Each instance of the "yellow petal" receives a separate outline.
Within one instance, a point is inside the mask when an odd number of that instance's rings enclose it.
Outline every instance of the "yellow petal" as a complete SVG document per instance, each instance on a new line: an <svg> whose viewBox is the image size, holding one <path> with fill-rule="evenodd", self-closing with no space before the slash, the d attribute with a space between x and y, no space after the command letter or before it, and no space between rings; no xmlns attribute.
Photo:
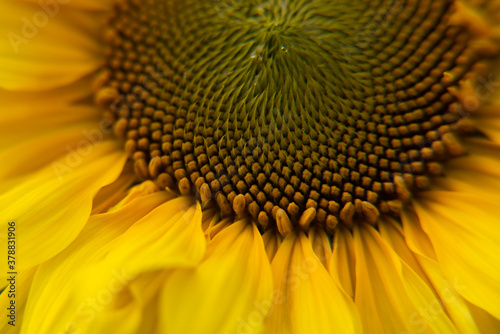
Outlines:
<svg viewBox="0 0 500 334"><path fill-rule="evenodd" d="M433 288L434 297L438 299L448 314L454 325L459 332L468 333L478 333L478 329L463 298L457 292L453 286L455 282L448 282L444 276L437 262L434 260L435 256L433 250L431 252L432 258L422 254L430 252L427 248L423 251L420 250L416 253L411 252L408 246L405 242L401 226L391 219L386 218L383 223L379 225L382 238L396 251L399 257L415 271L426 284ZM407 221L409 215L403 215L403 225L412 225L412 230L420 229L420 224L418 220ZM418 234L421 238L428 239L423 231Z"/></svg>
<svg viewBox="0 0 500 334"><path fill-rule="evenodd" d="M53 131L57 131L66 127L81 126L79 133L86 141L94 142L103 138L103 134L109 133L107 121L100 120L99 110L93 106L69 105L74 98L83 97L87 96L81 92L86 90L84 84L89 81L85 80L80 83L71 85L70 88L52 90L44 94L32 93L6 92L0 89L0 101L5 109L11 112L2 115L0 122L0 130L2 134L0 141L0 150L11 147L15 143L22 143L36 140L40 137L48 136Z"/></svg>
<svg viewBox="0 0 500 334"><path fill-rule="evenodd" d="M142 318L142 309L141 305L136 305L133 303L127 303L127 305L121 308L108 309L104 308L101 312L97 312L95 319L92 320L84 330L83 333L113 333L128 334L141 333L140 326ZM108 298L107 296L102 298Z"/></svg>
<svg viewBox="0 0 500 334"><path fill-rule="evenodd" d="M486 310L500 320L500 304L496 301L500 300L500 241L500 208L497 203L486 198L461 193L432 191L428 192L417 201L415 207L423 229L427 234L433 245L441 268L451 282L458 280L461 287L458 291L462 296L472 303Z"/></svg>
<svg viewBox="0 0 500 334"><path fill-rule="evenodd" d="M456 332L441 305L439 300L435 298L431 290L409 266L402 262L388 244L382 240L378 233L370 226L354 226L354 240L356 255L356 279L355 302L359 310L365 333L398 333L402 332L415 333L452 333Z"/></svg>
<svg viewBox="0 0 500 334"><path fill-rule="evenodd" d="M155 271L157 272L145 273L133 280L129 286L130 293L136 300L136 306L142 310L141 322L136 333L157 333L161 309L159 307L160 293L164 283L168 275L169 271Z"/></svg>
<svg viewBox="0 0 500 334"><path fill-rule="evenodd" d="M32 175L22 183L0 197L0 206L3 210L0 214L1 239L3 244L5 239L6 223L13 221L17 223L17 230L18 256L24 260L18 262L17 270L22 271L40 263L57 254L74 240L85 224L90 214L93 197L100 188L114 181L122 170L126 157L119 149L116 142L104 142L89 147L86 156L75 155L73 160L62 159L57 162L60 169L49 166Z"/></svg>
<svg viewBox="0 0 500 334"><path fill-rule="evenodd" d="M380 236L395 252L403 262L410 266L413 271L415 271L426 284L431 285L425 273L422 269L414 253L410 249L406 243L403 234L402 227L395 221L389 217L381 217L381 221L379 225Z"/></svg>
<svg viewBox="0 0 500 334"><path fill-rule="evenodd" d="M263 241L265 246L269 261L271 262L274 257L281 242L280 238L279 233L277 233L271 229L269 229L262 235Z"/></svg>
<svg viewBox="0 0 500 334"><path fill-rule="evenodd" d="M199 204L193 206L191 197L180 197L167 202L151 212L114 241L112 247L100 266L104 268L123 268L132 275L137 275L142 272L174 267L192 266L200 261L205 251L205 240L201 226L201 208Z"/></svg>
<svg viewBox="0 0 500 334"><path fill-rule="evenodd" d="M93 123L78 123L78 124L55 129L49 129L45 133L32 137L27 140L13 143L6 149L0 151L0 160L5 162L0 167L0 180L8 179L18 177L43 167L65 155L69 154L78 155L78 152L88 152L87 146L94 143L84 136L84 130L98 127L98 122Z"/></svg>
<svg viewBox="0 0 500 334"><path fill-rule="evenodd" d="M103 260L94 265L82 269L80 274L75 274L80 277L79 284L74 287L78 292L77 300L84 300L88 296L98 296L108 289L109 283L116 279L116 273L123 273L131 283L138 275L153 275L157 270L196 266L201 260L204 254L206 245L204 235L201 229L201 205L192 205L192 198L183 197L170 200L152 211L115 239ZM140 297L136 296L121 307L104 308L110 319L116 319L128 315L133 322L129 326L138 326L142 316ZM113 325L104 314L96 316L97 323L109 326ZM80 316L76 321L82 328L86 328L86 320ZM111 297L120 298L120 295L111 294ZM89 332L95 324L89 323ZM95 277L101 278L96 282Z"/></svg>
<svg viewBox="0 0 500 334"><path fill-rule="evenodd" d="M233 223L233 218L231 217L227 217L223 219L222 219L217 215L210 220L210 225L206 228L205 233L207 240L208 241L212 240L218 233L222 231Z"/></svg>
<svg viewBox="0 0 500 334"><path fill-rule="evenodd" d="M116 333L125 334L156 333L156 329L158 324L158 297L160 289L166 277L165 271L156 271L142 274L131 280L127 287L112 296L112 300L104 306L102 312L96 312L95 318L89 323L83 332L92 333Z"/></svg>
<svg viewBox="0 0 500 334"><path fill-rule="evenodd" d="M320 260L326 268L332 254L332 247L326 233L323 229L319 228L311 228L308 234L308 237L311 243L313 249L316 255Z"/></svg>
<svg viewBox="0 0 500 334"><path fill-rule="evenodd" d="M441 302L457 330L462 333L480 333L475 321L465 300L459 294L461 287L459 281L451 282L448 281L443 274L442 271L437 262L419 255L418 256L418 260L432 284Z"/></svg>
<svg viewBox="0 0 500 334"><path fill-rule="evenodd" d="M126 196L122 199L113 207L109 208L107 212L113 212L119 210L126 205L135 200L149 194L157 193L162 190L154 182L150 180L145 181L128 189ZM164 192L165 196L169 199L173 199L178 196L172 192Z"/></svg>
<svg viewBox="0 0 500 334"><path fill-rule="evenodd" d="M0 12L9 14L3 15L0 25L0 35L4 37L0 41L0 86L10 90L43 90L68 84L96 70L99 65L101 49L98 39L100 28L99 13L85 11L60 4L57 11L45 8L36 3L30 3L11 0L5 0L0 3Z"/></svg>
<svg viewBox="0 0 500 334"><path fill-rule="evenodd" d="M466 301L467 304L481 333L500 333L500 320L494 317L484 310L478 307L477 306Z"/></svg>
<svg viewBox="0 0 500 334"><path fill-rule="evenodd" d="M265 333L273 334L286 333L355 333L359 332L360 325L356 309L353 302L337 285L313 251L311 243L303 233L292 233L283 240L272 262L272 268L276 289L272 301L272 306L266 324Z"/></svg>
<svg viewBox="0 0 500 334"><path fill-rule="evenodd" d="M136 180L136 176L133 170L131 163L129 161L125 166L123 171L119 178L114 182L108 186L104 187L98 192L94 198L92 208L92 215L108 211L111 207L119 203L122 199L126 197L128 191Z"/></svg>
<svg viewBox="0 0 500 334"><path fill-rule="evenodd" d="M500 120L497 114L497 117L481 117L477 119L474 119L474 122L481 131L482 132L490 139L495 142L495 143L500 144Z"/></svg>
<svg viewBox="0 0 500 334"><path fill-rule="evenodd" d="M236 333L258 333L262 328L262 323L269 309L273 284L270 267L260 233L254 225L247 221L238 221L220 231L208 245L205 258L198 268L174 271L167 280L161 297L160 310L160 332L173 334L196 333L213 334Z"/></svg>
<svg viewBox="0 0 500 334"><path fill-rule="evenodd" d="M466 141L467 150L473 154L454 159L449 162L445 178L440 178L436 180L436 189L463 192L476 195L481 197L486 196L500 200L500 146L484 140L475 139Z"/></svg>
<svg viewBox="0 0 500 334"><path fill-rule="evenodd" d="M328 266L329 271L332 276L338 279L345 292L351 297L354 297L355 277L355 256L353 240L351 232L344 228L339 226L335 232L333 244L333 253L330 259Z"/></svg>
<svg viewBox="0 0 500 334"><path fill-rule="evenodd" d="M100 274L91 279L102 286L104 292L87 295L80 299L76 292L81 289L81 279L77 273L85 272L87 268L103 258L111 248L115 239L124 233L135 223L160 204L171 199L164 191L151 194L144 194L113 212L91 216L83 231L71 245L58 255L41 265L33 282L26 311L26 319L23 325L24 333L41 333L63 332L72 326L88 326L95 318L98 312L103 310L107 292L120 293L129 283L131 276L121 268L112 270L112 277L107 279ZM48 304L46 300L52 300ZM43 313L43 317L38 316Z"/></svg>
<svg viewBox="0 0 500 334"><path fill-rule="evenodd" d="M405 209L402 213L401 218L406 242L409 248L415 253L426 257L431 259L436 260L436 257L434 249L430 240L426 233L422 230L418 216L412 211L412 213Z"/></svg>

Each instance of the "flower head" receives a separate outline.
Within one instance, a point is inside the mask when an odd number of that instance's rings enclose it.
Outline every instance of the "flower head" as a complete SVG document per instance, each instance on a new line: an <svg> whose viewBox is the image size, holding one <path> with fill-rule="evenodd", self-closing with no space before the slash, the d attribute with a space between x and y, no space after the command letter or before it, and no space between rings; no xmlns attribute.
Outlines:
<svg viewBox="0 0 500 334"><path fill-rule="evenodd" d="M14 262L1 273L12 279L0 296L2 305L16 305L1 329L7 333L318 333L465 333L496 332L500 327L500 214L499 207L500 98L497 68L500 63L500 1L490 1L217 1L185 0L49 1L7 0L1 6L11 14L1 25L5 33L0 97L6 111L0 122L0 155L6 163L0 168L1 239L12 247Z"/></svg>

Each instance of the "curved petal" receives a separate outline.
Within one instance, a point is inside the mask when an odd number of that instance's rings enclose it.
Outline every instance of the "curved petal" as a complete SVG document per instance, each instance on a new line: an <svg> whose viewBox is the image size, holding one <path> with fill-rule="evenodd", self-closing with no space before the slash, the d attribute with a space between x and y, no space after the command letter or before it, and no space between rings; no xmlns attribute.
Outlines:
<svg viewBox="0 0 500 334"><path fill-rule="evenodd" d="M10 90L44 90L68 84L96 70L99 66L102 52L99 43L100 20L95 17L100 15L95 12L90 12L64 5L57 1L53 1L54 6L47 6L48 1L42 1L35 3L5 0L0 3L0 12L5 13L0 22L0 33L3 37L0 41L0 87Z"/></svg>
<svg viewBox="0 0 500 334"><path fill-rule="evenodd" d="M201 225L201 208L199 204L193 205L190 197L181 197L170 200L147 215L115 240L107 256L99 266L99 270L112 267L122 267L131 275L137 275L142 272L177 267L189 267L197 264L202 258L205 251L205 240Z"/></svg>
<svg viewBox="0 0 500 334"><path fill-rule="evenodd" d="M474 119L474 122L478 128L479 129L490 139L494 142L498 144L500 144L500 119L497 115L497 117L482 117L478 119Z"/></svg>
<svg viewBox="0 0 500 334"><path fill-rule="evenodd" d="M112 295L109 303L103 305L103 310L95 313L95 318L89 323L84 332L89 333L110 333L131 334L156 333L159 318L158 305L159 293L167 274L163 271L145 272L135 278L131 279L129 284L122 290Z"/></svg>
<svg viewBox="0 0 500 334"><path fill-rule="evenodd" d="M263 235L263 240L268 258L270 262L271 262L274 257L281 242L279 234L275 231L271 229L268 229Z"/></svg>
<svg viewBox="0 0 500 334"><path fill-rule="evenodd" d="M146 273L133 280L129 286L130 293L136 301L136 306L142 310L142 314L141 321L135 333L139 334L144 333L160 333L158 330L160 314L160 310L159 306L161 291L164 283L168 276L169 272L167 271L156 271L158 272Z"/></svg>
<svg viewBox="0 0 500 334"><path fill-rule="evenodd" d="M92 215L100 213L106 212L112 207L116 205L123 199L126 197L133 183L137 181L137 177L134 172L130 160L125 166L119 178L114 182L109 185L104 187L98 192L94 198L92 208Z"/></svg>
<svg viewBox="0 0 500 334"><path fill-rule="evenodd" d="M408 265L415 273L419 275L422 280L428 285L430 286L430 283L425 273L421 267L414 253L410 249L406 243L406 241L404 238L402 228L396 221L389 217L381 217L380 223L378 225L381 238L392 248L402 261Z"/></svg>
<svg viewBox="0 0 500 334"><path fill-rule="evenodd" d="M44 133L38 136L29 138L28 140L19 142L3 150L0 150L0 160L5 162L0 167L0 180L6 180L20 177L28 173L33 172L57 160L62 156L68 155L78 155L78 151L83 152L87 151L87 147L94 143L84 135L90 131L88 130L97 128L97 122L79 124L61 127L56 129L50 129ZM34 124L37 121L33 120ZM103 137L99 136L98 139Z"/></svg>
<svg viewBox="0 0 500 334"><path fill-rule="evenodd" d="M126 157L124 153L120 151L116 142L104 142L86 148L85 155L74 155L71 159L67 157L33 174L21 184L4 194L0 198L0 205L3 209L0 214L1 240L6 240L5 231L7 222L15 221L18 227L17 239L18 245L25 245L17 250L22 261L18 261L17 270L22 271L38 264L57 254L74 240L85 224L90 214L93 198L99 189L115 180L122 170Z"/></svg>
<svg viewBox="0 0 500 334"><path fill-rule="evenodd" d="M402 212L401 218L406 242L408 246L414 253L431 259L436 261L436 257L434 249L430 240L426 233L422 230L419 219L415 212L406 210Z"/></svg>
<svg viewBox="0 0 500 334"><path fill-rule="evenodd" d="M193 333L215 334L234 333L257 333L261 331L263 322L271 303L272 283L271 270L260 233L254 225L247 221L237 221L220 231L208 245L205 258L198 268L193 269L177 270L167 279L161 296L160 309L160 332L176 334Z"/></svg>
<svg viewBox="0 0 500 334"><path fill-rule="evenodd" d="M309 230L308 237L312 246L313 250L319 259L326 268L332 254L332 247L328 236L324 230L320 228L314 228Z"/></svg>
<svg viewBox="0 0 500 334"><path fill-rule="evenodd" d="M352 233L343 227L339 226L334 236L333 245L333 252L329 262L328 267L330 274L337 279L338 279L344 290L350 297L354 297L354 291L356 278L355 269L355 254Z"/></svg>
<svg viewBox="0 0 500 334"><path fill-rule="evenodd" d="M460 280L461 288L458 292L470 302L486 310L500 320L500 304L496 301L500 300L500 244L500 209L497 203L486 198L454 192L429 191L415 202L415 207L422 227L431 241L436 253L437 259L443 271L451 282Z"/></svg>
<svg viewBox="0 0 500 334"><path fill-rule="evenodd" d="M356 279L355 302L359 310L363 323L363 327L366 333L398 333L402 332L415 333L455 333L455 329L441 305L425 282L407 265L401 261L388 244L382 240L379 234L370 226L354 226L354 242L356 254Z"/></svg>
<svg viewBox="0 0 500 334"><path fill-rule="evenodd" d="M486 196L500 200L500 146L481 139L469 139L466 143L467 150L473 154L451 160L447 164L446 177L437 179L435 190L446 190L473 194L481 197Z"/></svg>
<svg viewBox="0 0 500 334"><path fill-rule="evenodd" d="M466 301L466 303L476 323L479 328L480 333L500 333L500 320L494 317L484 310L478 307L477 306Z"/></svg>
<svg viewBox="0 0 500 334"><path fill-rule="evenodd" d="M97 315L108 304L98 301L99 293L86 295L83 299L75 291L81 289L81 279L77 273L83 272L105 256L112 246L115 239L124 233L135 223L156 207L173 198L164 192L142 194L113 212L91 216L83 231L69 247L52 259L41 265L37 272L31 288L31 292L26 309L26 318L23 324L23 333L41 333L64 332L73 326L82 325L90 325ZM93 276L93 282L98 278L103 278L95 283L103 286L103 295L111 291L113 296L121 292L127 285L130 280L130 275L121 268L113 271L113 276L107 279L101 275ZM51 303L46 302L51 299ZM43 317L38 316L43 313Z"/></svg>
<svg viewBox="0 0 500 334"><path fill-rule="evenodd" d="M273 305L266 323L265 333L275 334L284 333L296 334L309 333L358 333L360 329L360 324L356 309L352 300L336 284L312 249L311 243L303 233L297 234L293 233L285 238L281 244L272 262L272 268L276 289L272 300Z"/></svg>
<svg viewBox="0 0 500 334"><path fill-rule="evenodd" d="M66 87L43 92L7 92L0 89L0 101L4 109L9 111L2 114L0 121L0 130L2 134L0 141L0 150L11 147L12 143L20 143L35 140L39 137L50 135L51 131L59 129L79 125L91 125L87 128L82 127L79 133L88 135L90 139L97 138L96 129L103 134L110 132L106 121L100 121L100 111L94 105L76 104L77 100L88 97L90 93L88 86L90 80L82 80Z"/></svg>
<svg viewBox="0 0 500 334"><path fill-rule="evenodd" d="M435 260L434 252L432 248L418 249L414 252L410 251L411 247L406 243L400 226L387 221L387 226L381 227L381 234L383 239L387 241L404 261L409 264L430 287L433 287L433 291L436 299L438 299L452 321L454 325L460 333L479 333L478 329L465 301L456 290L459 286L456 282L449 282L443 274L438 264ZM413 236L418 235L419 239L428 240L427 236L421 230L420 223L415 215L409 214L403 214L402 219L405 232L413 234ZM419 244L429 245L428 241ZM420 232L415 231L420 230Z"/></svg>

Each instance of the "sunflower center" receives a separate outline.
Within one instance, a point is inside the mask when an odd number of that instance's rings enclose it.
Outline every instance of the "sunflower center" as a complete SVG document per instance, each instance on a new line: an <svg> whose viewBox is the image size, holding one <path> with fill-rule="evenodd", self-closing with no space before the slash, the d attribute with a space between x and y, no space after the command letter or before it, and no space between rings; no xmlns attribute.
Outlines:
<svg viewBox="0 0 500 334"><path fill-rule="evenodd" d="M412 193L428 187L432 176L442 174L441 162L464 152L453 133L462 117L456 95L459 80L466 78L479 57L470 46L471 35L466 30L447 23L453 9L449 1L362 1L288 0L255 1L152 0L147 2L123 1L116 5L108 23L106 63L99 80L98 102L114 120L116 134L122 139L139 178L155 180L160 186L176 189L183 195L194 194L204 202L215 200L223 215L251 216L261 229L276 228L285 235L295 228L307 229L312 224L321 226L331 233L338 223L350 226L357 218L374 223L380 212L397 214Z"/></svg>

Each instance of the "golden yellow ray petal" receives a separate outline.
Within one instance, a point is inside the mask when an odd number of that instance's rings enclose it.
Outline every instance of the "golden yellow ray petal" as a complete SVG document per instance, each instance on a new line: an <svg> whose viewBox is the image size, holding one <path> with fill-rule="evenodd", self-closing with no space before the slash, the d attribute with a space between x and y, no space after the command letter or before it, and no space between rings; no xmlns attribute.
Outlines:
<svg viewBox="0 0 500 334"><path fill-rule="evenodd" d="M420 255L417 255L419 262L426 274L428 278L432 283L440 301L457 330L462 333L480 333L478 328L468 306L465 299L463 299L459 293L462 287L459 281L451 282L446 279L438 263L430 259Z"/></svg>
<svg viewBox="0 0 500 334"><path fill-rule="evenodd" d="M0 12L4 13L0 22L0 33L3 37L0 41L0 86L9 90L44 90L69 84L94 71L99 67L102 49L99 42L99 33L102 29L98 12L85 11L69 6L60 5L56 14L48 11L37 3L32 3L9 0L5 0L0 3Z"/></svg>
<svg viewBox="0 0 500 334"><path fill-rule="evenodd" d="M161 297L160 308L160 332L173 334L196 333L212 334L227 333L259 333L262 329L262 324L271 304L273 283L270 266L261 236L255 225L245 220L240 220L220 231L208 245L205 259L197 268L176 270L166 281Z"/></svg>
<svg viewBox="0 0 500 334"><path fill-rule="evenodd" d="M415 255L409 248L404 238L402 227L395 221L390 217L382 217L379 226L379 230L381 238L395 251L402 261L403 261L414 270L427 285L431 286L429 281L425 273L422 269Z"/></svg>
<svg viewBox="0 0 500 334"><path fill-rule="evenodd" d="M213 217L209 226L205 231L205 235L206 235L208 241L212 240L215 236L233 223L233 218L231 217L227 217L223 219L221 219L218 217Z"/></svg>
<svg viewBox="0 0 500 334"><path fill-rule="evenodd" d="M150 180L147 180L135 186L128 190L126 196L122 199L121 199L119 203L114 206L109 208L107 212L114 212L121 209L121 208L140 197L158 192L161 190L155 183ZM171 192L164 192L167 199L173 199L177 197L177 195Z"/></svg>
<svg viewBox="0 0 500 334"><path fill-rule="evenodd" d="M459 294L455 289L460 287L454 282L448 282L444 276L438 264L435 260L435 255L432 248L419 249L414 253L410 251L409 245L405 243L404 236L401 227L393 221L386 221L386 226L380 225L381 235L391 246L398 254L404 262L410 265L429 286L433 288L433 292L435 297L440 303L459 332L470 333L478 333L478 329L463 298ZM424 232L421 230L420 223L415 216L411 214L412 220L408 221L408 215L403 215L403 223L407 232L408 230L407 226L410 224L414 234L418 233L420 239L428 240ZM431 257L424 255L430 253ZM414 232L419 229L421 232ZM423 245L428 245L428 241Z"/></svg>
<svg viewBox="0 0 500 334"><path fill-rule="evenodd" d="M129 287L131 295L138 301L136 306L142 310L142 315L141 322L136 332L137 334L146 333L158 333L160 311L159 304L160 296L159 292L168 276L169 271L162 271L164 270L155 272L142 274L132 281Z"/></svg>
<svg viewBox="0 0 500 334"><path fill-rule="evenodd" d="M500 320L494 317L484 310L471 303L466 301L466 303L470 310L479 329L480 333L500 333Z"/></svg>
<svg viewBox="0 0 500 334"><path fill-rule="evenodd" d="M326 268L332 254L332 247L330 242L326 233L323 229L317 228L312 228L309 232L308 237L311 243L313 250L317 256Z"/></svg>
<svg viewBox="0 0 500 334"><path fill-rule="evenodd" d="M124 268L132 275L137 275L145 271L155 270L174 267L188 267L192 266L200 261L205 251L205 239L201 227L201 209L198 203L194 205L190 197L180 197L169 201L156 209L131 227L128 231L115 240L112 247L101 265L105 268L110 266Z"/></svg>
<svg viewBox="0 0 500 334"><path fill-rule="evenodd" d="M99 274L91 279L104 287L101 298L99 293L89 294L79 299L77 293L81 288L81 278L79 272L85 273L88 268L101 260L109 251L115 239L126 232L130 227L156 207L173 198L162 191L150 194L144 193L113 212L95 215L91 216L83 231L74 242L69 245L63 252L40 266L32 285L29 299L26 309L26 318L22 328L27 333L41 333L64 332L73 324L81 326L87 326L94 320L97 313L107 305L104 295L110 292L118 294L127 286L131 279L130 275L121 268L113 271L113 276L106 278ZM96 281L97 276L103 279ZM45 317L39 317L42 312ZM47 299L53 302L47 303Z"/></svg>
<svg viewBox="0 0 500 334"><path fill-rule="evenodd" d="M403 210L401 217L403 226L403 230L405 237L406 242L409 248L415 253L426 257L436 261L436 257L434 249L430 240L426 233L422 230L418 216L413 211Z"/></svg>
<svg viewBox="0 0 500 334"><path fill-rule="evenodd" d="M422 227L431 241L435 250L438 262L449 281L459 280L462 287L458 292L469 301L486 310L500 320L500 304L496 302L500 297L500 246L500 208L495 200L459 192L430 191L416 201L415 207Z"/></svg>
<svg viewBox="0 0 500 334"><path fill-rule="evenodd" d="M52 132L65 127L72 127L80 125L80 133L85 141L95 142L97 140L102 140L104 136L111 133L104 121L99 121L99 110L93 106L69 105L71 102L63 102L57 101L61 98L64 99L64 95L59 95L59 91L63 94L67 94L61 90L54 90L47 94L50 98L42 98L33 93L16 94L12 93L9 95L15 95L8 102L4 102L4 98L5 93L0 92L0 101L10 113L1 115L0 124L0 130L2 133L0 140L0 150L11 147L13 144L33 141L40 137L50 135ZM72 85L73 89L79 89L81 85ZM17 95L20 100L15 100Z"/></svg>
<svg viewBox="0 0 500 334"><path fill-rule="evenodd" d="M402 332L413 333L454 333L456 330L431 290L409 266L400 260L398 256L371 226L354 226L354 240L356 255L356 278L355 301L360 313L365 333L398 333Z"/></svg>
<svg viewBox="0 0 500 334"><path fill-rule="evenodd" d="M4 162L0 167L0 180L17 178L46 166L63 156L68 155L75 163L80 159L79 156L84 155L90 150L91 145L104 137L103 135L94 138L85 136L87 129L94 129L98 126L96 121L91 123L79 123L48 130L35 136L31 136L19 142L14 141L6 149L0 150L0 160ZM70 112L75 110L68 110Z"/></svg>
<svg viewBox="0 0 500 334"><path fill-rule="evenodd" d="M84 330L88 333L115 333L126 334L155 333L158 325L158 293L163 283L167 276L165 271L157 271L144 273L131 280L127 287L112 296L112 300L107 304L103 306L103 310L96 313L95 317Z"/></svg>
<svg viewBox="0 0 500 334"><path fill-rule="evenodd" d="M136 333L140 330L140 326L142 318L142 306L133 302L129 302L125 306L118 308L113 307L108 304L104 305L102 310L95 313L95 317L89 322L87 326L82 326L83 330L82 333L109 333L132 334ZM109 296L101 292L100 296L107 296L105 297L101 297L105 304L108 299L106 298L120 297L118 296L107 297ZM121 295L125 295L128 299L128 289L119 293ZM78 325L74 325L75 330L79 329ZM114 302L112 299L110 303Z"/></svg>
<svg viewBox="0 0 500 334"><path fill-rule="evenodd" d="M352 235L350 231L343 227L339 226L335 233L333 243L333 252L328 265L328 269L331 275L337 279L338 279L344 290L350 297L354 297L354 290L356 278L355 277L355 253Z"/></svg>
<svg viewBox="0 0 500 334"><path fill-rule="evenodd" d="M273 260L272 265L273 274L276 287L269 316L266 320L265 333L273 334L328 333L340 332L345 333L358 333L361 329L357 311L351 298L342 291L315 254L307 237L301 231L299 235L292 233L284 239Z"/></svg>
<svg viewBox="0 0 500 334"><path fill-rule="evenodd" d="M266 250L266 252L268 256L269 262L271 262L275 255L278 249L281 242L281 238L279 234L275 231L271 229L268 229L263 235L263 240Z"/></svg>
<svg viewBox="0 0 500 334"><path fill-rule="evenodd" d="M136 175L134 174L132 165L129 161L125 166L120 177L116 181L109 185L104 187L98 192L94 198L92 208L92 215L105 212L109 210L113 206L117 204L126 197L129 190L132 185L137 179Z"/></svg>
<svg viewBox="0 0 500 334"><path fill-rule="evenodd" d="M483 117L481 118L473 120L479 130L482 132L490 139L497 144L500 144L500 117L493 117L489 118Z"/></svg>
<svg viewBox="0 0 500 334"><path fill-rule="evenodd" d="M126 157L120 150L117 142L104 142L89 147L85 156L78 156L73 160L62 159L33 174L22 183L0 196L0 206L3 210L0 214L1 239L3 244L5 238L6 224L12 221L16 223L19 232L17 236L18 247L18 255L24 259L18 263L17 271L23 271L44 261L57 254L74 240L85 224L90 214L93 197L99 189L116 180L122 170Z"/></svg>

